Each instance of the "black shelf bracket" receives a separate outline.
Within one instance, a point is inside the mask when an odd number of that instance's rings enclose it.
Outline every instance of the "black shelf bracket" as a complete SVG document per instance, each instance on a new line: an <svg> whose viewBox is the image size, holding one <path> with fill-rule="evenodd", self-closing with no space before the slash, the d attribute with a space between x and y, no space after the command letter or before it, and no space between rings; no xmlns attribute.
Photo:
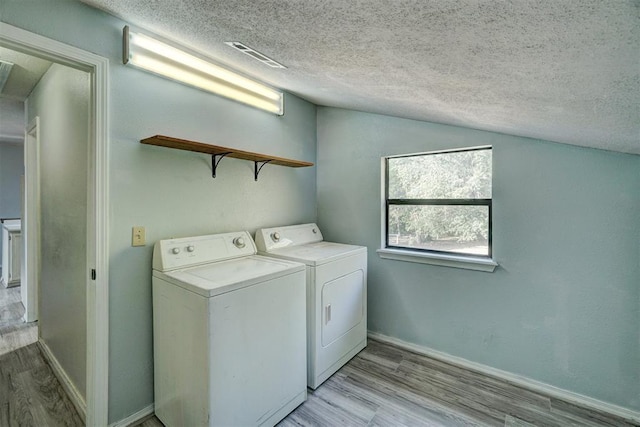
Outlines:
<svg viewBox="0 0 640 427"><path fill-rule="evenodd" d="M212 177L215 178L216 176L216 170L221 160L226 156L232 153L230 152L225 152L227 153L216 154L212 154Z"/></svg>
<svg viewBox="0 0 640 427"><path fill-rule="evenodd" d="M270 160L262 161L254 161L254 175L255 181L258 181L258 176L262 168L268 163L272 161L271 158ZM258 168L258 164L260 163L260 165Z"/></svg>

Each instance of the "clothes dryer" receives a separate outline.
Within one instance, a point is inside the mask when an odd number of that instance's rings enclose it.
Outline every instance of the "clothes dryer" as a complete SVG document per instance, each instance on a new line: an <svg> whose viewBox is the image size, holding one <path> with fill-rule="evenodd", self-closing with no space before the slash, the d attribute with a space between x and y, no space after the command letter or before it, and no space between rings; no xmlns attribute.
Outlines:
<svg viewBox="0 0 640 427"><path fill-rule="evenodd" d="M367 345L367 254L366 247L323 241L323 236L316 224L308 224L260 229L256 233L256 243L259 253L281 259L300 262L306 264L307 296L307 386L314 390Z"/></svg>
<svg viewBox="0 0 640 427"><path fill-rule="evenodd" d="M295 262L256 255L256 246L247 231L188 238L162 240L155 244L153 258L153 288L155 411L158 418L167 426L273 426L306 399L306 320L305 266Z"/></svg>

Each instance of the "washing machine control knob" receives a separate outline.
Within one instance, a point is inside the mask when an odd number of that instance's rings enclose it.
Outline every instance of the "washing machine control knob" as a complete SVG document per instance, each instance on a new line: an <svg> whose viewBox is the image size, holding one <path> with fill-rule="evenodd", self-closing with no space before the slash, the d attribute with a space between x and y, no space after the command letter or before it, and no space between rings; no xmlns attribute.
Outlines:
<svg viewBox="0 0 640 427"><path fill-rule="evenodd" d="M174 254L179 254L181 250L179 249L181 248L175 247L170 251Z"/></svg>
<svg viewBox="0 0 640 427"><path fill-rule="evenodd" d="M245 241L243 237L237 237L233 239L233 241L234 245L239 248L244 248L245 246Z"/></svg>
<svg viewBox="0 0 640 427"><path fill-rule="evenodd" d="M271 237L274 242L278 242L280 239L280 234L277 232L273 232L271 235Z"/></svg>
<svg viewBox="0 0 640 427"><path fill-rule="evenodd" d="M186 248L188 252L193 252L195 251L195 247L192 245L188 245L190 246L186 246L188 247Z"/></svg>

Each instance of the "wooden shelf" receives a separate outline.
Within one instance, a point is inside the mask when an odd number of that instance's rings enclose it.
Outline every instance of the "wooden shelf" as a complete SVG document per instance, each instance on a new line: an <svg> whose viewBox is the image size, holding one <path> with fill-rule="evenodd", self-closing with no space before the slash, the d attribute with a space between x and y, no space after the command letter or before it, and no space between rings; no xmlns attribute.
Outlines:
<svg viewBox="0 0 640 427"><path fill-rule="evenodd" d="M255 170L255 180L257 180L259 172L266 163L271 164L289 167L304 167L313 166L314 164L310 162L301 161L272 156L204 143L170 137L162 135L156 135L139 141L144 144L153 145L196 152L204 153L212 155L212 174L215 179L216 168L221 159L225 157L229 157L246 160L254 162Z"/></svg>

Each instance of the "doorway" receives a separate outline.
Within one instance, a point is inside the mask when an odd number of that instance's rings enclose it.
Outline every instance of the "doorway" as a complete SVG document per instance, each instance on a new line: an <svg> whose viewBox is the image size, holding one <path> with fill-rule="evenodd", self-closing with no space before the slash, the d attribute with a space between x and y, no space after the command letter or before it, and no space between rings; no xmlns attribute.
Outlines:
<svg viewBox="0 0 640 427"><path fill-rule="evenodd" d="M19 134L24 121L23 109L23 102L6 98L0 94L0 244L1 259L0 268L1 272L0 285L0 356L12 352L16 349L37 342L37 324L25 324L23 318L25 313L21 297L21 255L22 251L21 214L21 180L23 173L23 141ZM10 124L14 121L18 121L14 127ZM0 51L0 59L4 55ZM17 114L10 114L13 110Z"/></svg>
<svg viewBox="0 0 640 427"><path fill-rule="evenodd" d="M83 261L84 285L86 308L86 376L85 401L77 396L70 396L76 405L80 404L80 411L86 413L86 425L106 425L108 405L108 303L108 198L107 175L108 168L107 129L108 59L0 22L0 46L45 59L61 66L88 73L89 101L86 164L86 224L85 257ZM28 209L35 204L33 182L28 179L33 166L27 160L25 174L25 230L27 235L26 254L26 281L33 280L28 272L33 271L34 265L29 266L29 261L37 263L38 255L28 233L34 230L34 209ZM62 364L57 368L52 365L64 386L66 373Z"/></svg>
<svg viewBox="0 0 640 427"><path fill-rule="evenodd" d="M40 268L38 264L40 251L40 227L39 223L40 209L40 158L39 154L40 138L40 132L39 117L36 116L27 126L25 134L24 149L24 164L30 166L25 168L25 173L29 172L29 176L23 178L22 191L23 198L21 218L30 220L30 224L25 223L25 231L23 242L24 246L21 276L24 278L21 288L21 298L24 308L24 322L29 323L38 321L38 305L39 279ZM27 209L38 214L26 216ZM27 189L25 182L31 183ZM31 204L26 203L28 199Z"/></svg>
<svg viewBox="0 0 640 427"><path fill-rule="evenodd" d="M2 279L0 285L0 354L8 353L37 341L37 323L24 324L36 320L35 311L28 316L25 309L27 305L21 297L25 295L23 259L24 237L22 220L24 199L25 101L38 82L51 66L51 62L18 52L4 47L0 47L0 214L2 249Z"/></svg>

